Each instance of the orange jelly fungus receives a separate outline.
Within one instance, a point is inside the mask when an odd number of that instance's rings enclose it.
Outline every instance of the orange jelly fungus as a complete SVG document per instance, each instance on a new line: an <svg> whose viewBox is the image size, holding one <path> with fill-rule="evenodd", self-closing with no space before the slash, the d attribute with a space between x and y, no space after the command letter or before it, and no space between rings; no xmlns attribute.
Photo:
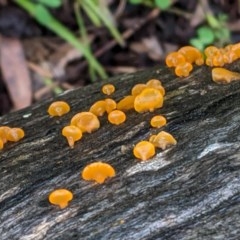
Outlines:
<svg viewBox="0 0 240 240"><path fill-rule="evenodd" d="M197 48L190 46L185 46L181 48L177 51L180 53L185 57L186 61L192 64L194 63L198 65L200 65L204 64L204 60L202 54Z"/></svg>
<svg viewBox="0 0 240 240"><path fill-rule="evenodd" d="M127 96L120 100L117 104L117 109L119 110L126 111L134 108L134 104L135 96L130 95L128 96Z"/></svg>
<svg viewBox="0 0 240 240"><path fill-rule="evenodd" d="M178 52L172 52L168 54L165 60L167 66L170 67L175 67L180 64L185 63L186 61L185 57L180 53Z"/></svg>
<svg viewBox="0 0 240 240"><path fill-rule="evenodd" d="M149 140L154 146L163 149L161 150L165 150L168 146L172 145L176 145L177 142L174 137L170 134L164 131L159 132L157 135L152 135Z"/></svg>
<svg viewBox="0 0 240 240"><path fill-rule="evenodd" d="M117 105L117 104L113 99L108 98L106 99L105 100L106 106L105 106L107 114L108 113L109 113L114 110L116 109Z"/></svg>
<svg viewBox="0 0 240 240"><path fill-rule="evenodd" d="M102 92L107 95L110 95L115 92L115 86L111 84L107 84L102 87Z"/></svg>
<svg viewBox="0 0 240 240"><path fill-rule="evenodd" d="M175 70L175 74L180 77L185 77L189 76L189 75L193 68L192 64L188 62L184 62L186 63L178 64L180 65L176 66Z"/></svg>
<svg viewBox="0 0 240 240"><path fill-rule="evenodd" d="M212 80L217 83L219 83L226 84L232 82L230 81L240 80L240 73L237 72L233 72L228 70L224 68L213 68L212 71Z"/></svg>
<svg viewBox="0 0 240 240"><path fill-rule="evenodd" d="M162 85L161 81L157 79L151 79L147 81L146 84L147 87L151 87L154 88L158 86Z"/></svg>
<svg viewBox="0 0 240 240"><path fill-rule="evenodd" d="M68 203L73 199L73 195L72 192L66 189L57 189L50 193L50 194L48 198L50 203L56 205L57 205L62 209L68 206Z"/></svg>
<svg viewBox="0 0 240 240"><path fill-rule="evenodd" d="M91 181L95 181L100 184L104 183L104 181L108 178L113 177L115 176L115 172L114 168L110 165L106 163L100 162L95 162L88 165L83 169L82 173L82 177L84 180Z"/></svg>
<svg viewBox="0 0 240 240"><path fill-rule="evenodd" d="M62 134L67 140L70 147L72 148L74 147L74 143L82 138L82 131L77 127L73 125L69 126L65 126L62 130Z"/></svg>
<svg viewBox="0 0 240 240"><path fill-rule="evenodd" d="M4 145L3 141L0 137L0 150L3 149Z"/></svg>
<svg viewBox="0 0 240 240"><path fill-rule="evenodd" d="M0 129L0 138L2 139L3 143L6 143L7 141L7 135L8 131L12 128L5 126L1 126Z"/></svg>
<svg viewBox="0 0 240 240"><path fill-rule="evenodd" d="M136 97L134 101L134 107L137 112L143 112L150 111L150 112L154 111L154 109L162 107L163 103L163 97L159 90L152 88L146 88L137 96Z"/></svg>
<svg viewBox="0 0 240 240"><path fill-rule="evenodd" d="M133 150L133 153L135 157L141 160L147 160L154 156L155 154L155 147L151 142L147 141L139 141L141 142L137 143Z"/></svg>
<svg viewBox="0 0 240 240"><path fill-rule="evenodd" d="M116 125L122 124L122 123L126 121L126 116L124 112L120 110L114 110L108 114L108 121L113 124Z"/></svg>
<svg viewBox="0 0 240 240"><path fill-rule="evenodd" d="M153 117L150 122L151 126L155 128L160 128L166 125L166 118L161 115L157 115Z"/></svg>
<svg viewBox="0 0 240 240"><path fill-rule="evenodd" d="M90 112L80 112L82 113L78 113L72 117L71 121L71 125L73 125L79 128L82 132L86 132L90 133L96 130L100 127L100 123L99 120L96 115Z"/></svg>
<svg viewBox="0 0 240 240"><path fill-rule="evenodd" d="M136 96L140 94L146 87L147 89L147 85L145 84L140 84L142 83L138 84L137 84L132 87L131 94L132 96Z"/></svg>
<svg viewBox="0 0 240 240"><path fill-rule="evenodd" d="M54 102L49 106L48 111L49 115L54 116L61 116L69 112L70 111L70 107L66 102L62 101L58 101Z"/></svg>
<svg viewBox="0 0 240 240"><path fill-rule="evenodd" d="M96 102L90 107L89 113L90 112L94 114L97 116L103 116L106 110L106 102L104 100L100 100Z"/></svg>
<svg viewBox="0 0 240 240"><path fill-rule="evenodd" d="M25 135L24 131L20 128L11 128L7 133L6 135L6 139L9 141L16 142L23 138Z"/></svg>
<svg viewBox="0 0 240 240"><path fill-rule="evenodd" d="M148 81L147 80L146 86L152 88L158 89L164 97L165 93L165 90L161 83L161 81L156 79L152 79Z"/></svg>
<svg viewBox="0 0 240 240"><path fill-rule="evenodd" d="M219 55L220 54L220 50L216 47L214 46L210 46L204 49L204 53L206 57L211 57L215 55Z"/></svg>

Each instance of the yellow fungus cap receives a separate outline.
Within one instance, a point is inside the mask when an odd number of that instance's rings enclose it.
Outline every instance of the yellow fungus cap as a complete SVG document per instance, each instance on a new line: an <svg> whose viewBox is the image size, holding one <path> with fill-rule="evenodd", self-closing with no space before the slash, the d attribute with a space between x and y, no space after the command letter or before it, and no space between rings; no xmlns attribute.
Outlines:
<svg viewBox="0 0 240 240"><path fill-rule="evenodd" d="M145 84L140 84L142 83L138 84L137 84L132 87L131 94L132 96L136 96L140 94L146 87L147 89L147 85Z"/></svg>
<svg viewBox="0 0 240 240"><path fill-rule="evenodd" d="M204 62L202 54L197 48L190 46L185 46L181 48L177 51L180 53L185 57L186 61L192 64L195 63L198 65L202 65Z"/></svg>
<svg viewBox="0 0 240 240"><path fill-rule="evenodd" d="M7 126L1 126L0 129L0 138L2 139L3 143L6 143L7 141L7 134L8 132L11 128Z"/></svg>
<svg viewBox="0 0 240 240"><path fill-rule="evenodd" d="M116 125L122 124L122 123L126 121L126 116L124 112L120 110L114 110L108 114L108 121L113 124Z"/></svg>
<svg viewBox="0 0 240 240"><path fill-rule="evenodd" d="M151 79L147 81L146 84L147 87L151 87L154 88L159 86L162 85L161 81L157 79Z"/></svg>
<svg viewBox="0 0 240 240"><path fill-rule="evenodd" d="M78 113L72 117L71 121L71 125L77 126L82 132L86 132L90 133L96 130L100 127L100 123L99 120L96 115L90 112L80 112L82 113Z"/></svg>
<svg viewBox="0 0 240 240"><path fill-rule="evenodd" d="M109 164L98 161L100 162L95 162L88 165L83 169L82 173L82 177L84 180L91 181L95 181L100 184L104 183L104 182L107 178L114 177L115 175L115 171L113 167Z"/></svg>
<svg viewBox="0 0 240 240"><path fill-rule="evenodd" d="M117 109L119 110L126 111L134 108L134 104L135 96L130 95L125 97L117 103Z"/></svg>
<svg viewBox="0 0 240 240"><path fill-rule="evenodd" d="M18 128L10 128L12 129L8 130L6 137L8 141L16 142L23 138L25 135L24 131L22 130L24 129Z"/></svg>
<svg viewBox="0 0 240 240"><path fill-rule="evenodd" d="M146 88L137 96L136 97L134 101L134 107L137 112L143 112L150 111L150 112L154 111L154 109L162 107L163 103L163 97L161 93L157 89L153 88Z"/></svg>
<svg viewBox="0 0 240 240"><path fill-rule="evenodd" d="M221 83L224 84L232 82L230 81L240 80L240 73L236 72L233 72L228 70L224 68L213 68L212 71L212 80L217 83Z"/></svg>
<svg viewBox="0 0 240 240"><path fill-rule="evenodd" d="M61 116L69 112L70 111L70 107L67 102L61 101L58 101L54 102L49 106L48 111L49 115L54 116Z"/></svg>
<svg viewBox="0 0 240 240"><path fill-rule="evenodd" d="M65 126L62 130L62 135L66 137L69 145L72 149L74 147L74 143L82 138L82 131L77 127L73 125L69 126Z"/></svg>
<svg viewBox="0 0 240 240"><path fill-rule="evenodd" d="M155 128L160 128L166 125L166 118L161 115L157 115L153 117L150 122L151 126Z"/></svg>
<svg viewBox="0 0 240 240"><path fill-rule="evenodd" d="M107 98L106 100L105 98L106 107L105 105L106 109L106 112L109 113L114 110L116 109L117 105L117 104L113 99Z"/></svg>
<svg viewBox="0 0 240 240"><path fill-rule="evenodd" d="M112 84L107 84L102 87L102 92L107 95L110 95L115 92L115 86Z"/></svg>
<svg viewBox="0 0 240 240"><path fill-rule="evenodd" d="M168 146L172 145L176 145L177 141L175 139L171 134L164 131L159 132L157 135L152 135L149 140L154 146L163 149L161 150L165 150Z"/></svg>
<svg viewBox="0 0 240 240"><path fill-rule="evenodd" d="M57 205L62 209L68 206L69 200L70 202L73 198L73 196L72 192L66 189L57 189L50 193L50 194L48 199L51 204Z"/></svg>
<svg viewBox="0 0 240 240"><path fill-rule="evenodd" d="M155 147L151 142L147 141L140 141L140 142L136 144L133 150L133 153L135 157L141 160L147 160L154 156L155 154Z"/></svg>
<svg viewBox="0 0 240 240"><path fill-rule="evenodd" d="M90 107L89 113L90 112L94 114L97 116L103 116L104 112L105 114L106 108L106 101L102 100L100 100L96 102Z"/></svg>

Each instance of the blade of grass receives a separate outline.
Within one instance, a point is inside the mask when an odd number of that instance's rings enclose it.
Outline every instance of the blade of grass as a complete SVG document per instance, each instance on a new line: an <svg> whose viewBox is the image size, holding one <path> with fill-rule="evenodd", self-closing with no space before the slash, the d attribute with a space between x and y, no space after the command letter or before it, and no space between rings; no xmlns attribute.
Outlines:
<svg viewBox="0 0 240 240"><path fill-rule="evenodd" d="M94 68L101 78L105 79L107 76L106 72L90 51L82 45L70 30L68 29L53 17L47 9L43 6L39 4L34 4L31 2L23 0L15 0L15 2L31 14L38 22L52 31L79 50L85 57L89 63Z"/></svg>
<svg viewBox="0 0 240 240"><path fill-rule="evenodd" d="M103 12L94 2L87 0L81 0L82 4L85 5L86 5L101 19L104 24L109 30L118 43L122 46L124 45L124 41L121 35L118 31L116 27L115 27L111 18L106 12L106 8Z"/></svg>
<svg viewBox="0 0 240 240"><path fill-rule="evenodd" d="M53 80L50 78L44 77L44 83L45 85L50 87L51 89L53 85L54 86ZM54 87L53 88L53 92L57 95L62 93L63 91L60 87L56 86Z"/></svg>
<svg viewBox="0 0 240 240"><path fill-rule="evenodd" d="M75 2L74 7L74 11L76 18L76 19L79 29L80 34L83 40L83 43L89 51L91 51L91 47L89 43L87 31L84 23L83 18L81 14L80 5L78 2ZM97 78L96 73L93 67L90 64L89 69L89 74L92 82L94 82L96 79Z"/></svg>
<svg viewBox="0 0 240 240"><path fill-rule="evenodd" d="M101 20L100 19L91 9L88 5L82 3L82 1L78 1L78 2L83 9L86 13L87 15L95 26L98 27L102 26Z"/></svg>

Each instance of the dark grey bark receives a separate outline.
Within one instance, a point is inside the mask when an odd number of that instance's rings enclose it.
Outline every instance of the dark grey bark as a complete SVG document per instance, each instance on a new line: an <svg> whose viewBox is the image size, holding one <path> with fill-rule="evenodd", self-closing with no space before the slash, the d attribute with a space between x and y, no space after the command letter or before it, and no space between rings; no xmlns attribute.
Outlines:
<svg viewBox="0 0 240 240"><path fill-rule="evenodd" d="M127 122L119 126L114 126L108 123L105 116L101 118L101 129L91 134L85 134L82 140L77 143L74 149L70 149L61 134L62 127L68 124L73 115L88 108L94 101L105 98L100 91L101 84L97 84L65 93L57 98L67 101L71 106L71 112L61 118L52 118L45 112L53 99L43 101L26 109L3 116L0 120L0 125L5 125L22 127L26 133L26 137L18 143L7 144L0 153L0 239L40 239L127 239L239 239L240 235L240 117L240 81L225 85L218 85L211 81L211 70L206 67L196 68L188 78L178 80L169 69L161 68L118 77L109 81L115 84L117 91L112 97L117 100L130 93L130 89L135 83L145 82L152 77L161 79L167 92L163 108L151 113L138 114L132 110L127 113ZM165 115L169 123L162 129L169 132L178 140L177 145L164 151L159 151L151 161L141 162L135 159L132 153L132 145L158 131L149 127L149 118L158 113ZM80 173L85 165L98 160L110 163L116 169L117 175L101 186L80 179ZM48 203L48 193L57 188L66 188L74 192L74 198L67 208L62 210ZM228 67L233 70L240 71L239 61Z"/></svg>

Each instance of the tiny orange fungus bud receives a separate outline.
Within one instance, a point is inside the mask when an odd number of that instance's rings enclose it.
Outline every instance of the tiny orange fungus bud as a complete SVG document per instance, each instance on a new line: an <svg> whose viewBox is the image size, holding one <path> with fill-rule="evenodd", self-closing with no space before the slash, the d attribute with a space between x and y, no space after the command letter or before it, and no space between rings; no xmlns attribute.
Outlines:
<svg viewBox="0 0 240 240"><path fill-rule="evenodd" d="M72 192L66 189L57 189L50 193L49 198L49 202L52 204L57 205L62 209L68 206L69 200L70 202L73 198L73 196Z"/></svg>
<svg viewBox="0 0 240 240"><path fill-rule="evenodd" d="M88 165L83 169L82 173L82 177L84 180L91 181L95 181L100 184L104 183L104 182L107 178L114 177L115 175L115 171L113 167L109 164L101 162L95 162Z"/></svg>
<svg viewBox="0 0 240 240"><path fill-rule="evenodd" d="M100 100L96 102L90 107L89 113L90 112L96 115L97 116L103 116L104 112L105 114L106 108L106 102L104 100Z"/></svg>
<svg viewBox="0 0 240 240"><path fill-rule="evenodd" d="M154 116L151 120L150 123L152 127L157 128L161 128L161 127L166 125L166 118L161 115L156 115L158 116Z"/></svg>
<svg viewBox="0 0 240 240"><path fill-rule="evenodd" d="M108 121L113 124L118 125L126 121L126 116L124 112L120 110L114 110L108 114Z"/></svg>
<svg viewBox="0 0 240 240"><path fill-rule="evenodd" d="M176 145L177 142L174 137L170 134L164 131L159 132L157 135L152 135L149 140L154 146L163 149L161 150L165 150L169 145Z"/></svg>
<svg viewBox="0 0 240 240"><path fill-rule="evenodd" d="M115 101L113 99L107 98L106 100L105 98L106 108L106 112L109 113L115 109L116 109L117 105Z"/></svg>
<svg viewBox="0 0 240 240"><path fill-rule="evenodd" d="M230 83L232 81L236 80L240 80L240 73L236 72L233 72L228 70L224 68L213 68L212 71L212 80L217 83L221 83L223 84Z"/></svg>
<svg viewBox="0 0 240 240"><path fill-rule="evenodd" d="M96 115L90 112L80 112L82 113L78 113L72 117L71 121L71 125L73 125L79 128L82 132L86 132L90 133L96 130L100 127L100 123Z"/></svg>
<svg viewBox="0 0 240 240"><path fill-rule="evenodd" d="M107 84L102 87L102 92L107 95L110 95L115 92L115 86L111 84Z"/></svg>
<svg viewBox="0 0 240 240"><path fill-rule="evenodd" d="M133 153L135 157L141 160L147 160L154 156L155 154L155 146L151 143L148 141L139 141L141 142L137 143L133 150Z"/></svg>
<svg viewBox="0 0 240 240"><path fill-rule="evenodd" d="M6 139L9 141L16 142L23 138L25 134L23 130L20 128L12 128L7 132Z"/></svg>
<svg viewBox="0 0 240 240"><path fill-rule="evenodd" d="M72 148L74 147L74 143L82 138L82 131L77 127L73 125L69 126L65 126L62 130L62 135L66 137L67 140L70 147Z"/></svg>
<svg viewBox="0 0 240 240"><path fill-rule="evenodd" d="M70 111L70 107L66 102L62 101L58 101L54 102L49 106L48 111L49 115L54 116L61 116L69 112Z"/></svg>
<svg viewBox="0 0 240 240"><path fill-rule="evenodd" d="M162 107L163 103L163 97L159 90L152 88L146 88L137 96L136 97L134 103L134 107L137 112L141 112L150 111L150 112L154 111L155 108L159 108Z"/></svg>

